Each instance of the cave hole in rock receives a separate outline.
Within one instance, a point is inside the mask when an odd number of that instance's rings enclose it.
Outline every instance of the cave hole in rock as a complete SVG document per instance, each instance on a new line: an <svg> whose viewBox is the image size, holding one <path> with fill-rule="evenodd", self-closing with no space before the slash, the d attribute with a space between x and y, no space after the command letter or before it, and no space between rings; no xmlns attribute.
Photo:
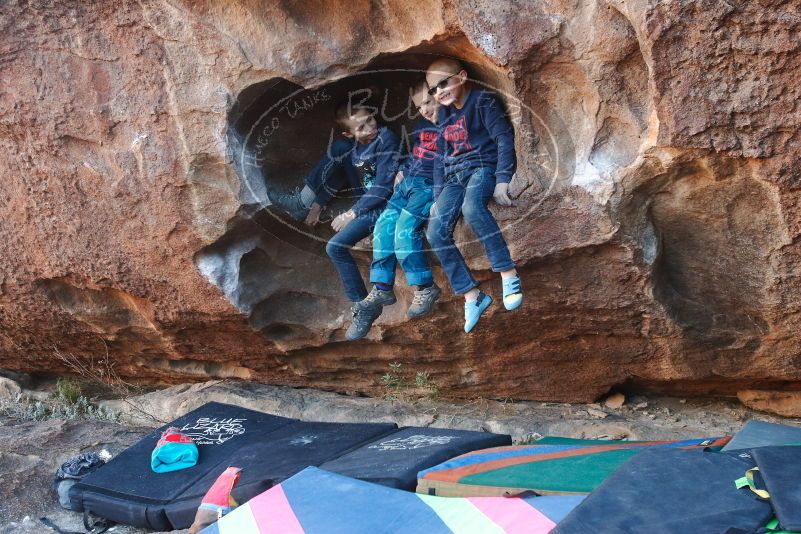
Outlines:
<svg viewBox="0 0 801 534"><path fill-rule="evenodd" d="M410 88L424 77L425 69L438 56L458 57L466 66L472 79L506 93L513 93L513 87L505 72L495 66L463 36L425 43L403 52L379 55L358 71L326 84L305 87L283 78L272 78L245 88L238 96L229 114L228 140L233 167L240 179L240 209L222 237L196 254L195 261L201 273L219 288L240 311L248 316L251 326L265 334L279 350L289 350L328 340L326 332L341 327L346 303L340 280L325 253L325 244L333 233L330 224L320 224L313 228L294 220L270 202L268 193L288 193L303 186L303 180L324 153L332 139L342 138L334 119L335 110L343 101L363 102L376 108L379 122L406 140L419 115L410 98ZM335 198L327 220L349 207L354 199ZM367 249L353 253L365 273L372 255Z"/></svg>

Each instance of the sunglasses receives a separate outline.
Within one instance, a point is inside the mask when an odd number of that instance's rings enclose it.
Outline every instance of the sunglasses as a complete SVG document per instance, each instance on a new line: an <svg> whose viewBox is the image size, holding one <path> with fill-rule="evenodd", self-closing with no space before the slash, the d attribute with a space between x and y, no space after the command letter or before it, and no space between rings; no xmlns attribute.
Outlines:
<svg viewBox="0 0 801 534"><path fill-rule="evenodd" d="M448 81L453 77L459 74L461 71L453 74L445 78L444 78L428 89L428 93L430 96L434 96L438 89L443 90L448 86Z"/></svg>

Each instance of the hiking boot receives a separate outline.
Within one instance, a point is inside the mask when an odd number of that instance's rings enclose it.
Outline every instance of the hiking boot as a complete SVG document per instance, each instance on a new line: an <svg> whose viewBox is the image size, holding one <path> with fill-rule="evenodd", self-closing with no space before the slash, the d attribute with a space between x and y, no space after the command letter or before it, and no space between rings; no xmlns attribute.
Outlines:
<svg viewBox="0 0 801 534"><path fill-rule="evenodd" d="M480 291L477 300L471 302L465 301L465 321L464 330L467 334L474 328L484 311L490 306L493 301L491 297Z"/></svg>
<svg viewBox="0 0 801 534"><path fill-rule="evenodd" d="M356 307L376 311L380 314L382 306L394 304L397 300L393 290L384 291L374 286L368 295L361 301L355 304Z"/></svg>
<svg viewBox="0 0 801 534"><path fill-rule="evenodd" d="M283 193L274 188L268 188L268 197L271 203L279 207L290 215L294 219L300 221L305 219L309 211L302 203L300 193L300 187L289 193Z"/></svg>
<svg viewBox="0 0 801 534"><path fill-rule="evenodd" d="M361 339L366 336L375 320L380 316L383 310L383 306L393 304L397 301L393 290L385 291L373 287L370 293L361 301L353 305L352 309L353 313L353 320L346 333L346 339L350 341Z"/></svg>
<svg viewBox="0 0 801 534"><path fill-rule="evenodd" d="M415 290L413 300L407 312L407 316L410 318L414 318L421 317L428 314L441 293L440 289L434 282L431 286L421 289Z"/></svg>
<svg viewBox="0 0 801 534"><path fill-rule="evenodd" d="M353 341L361 339L365 337L375 321L380 315L382 310L381 306L370 308L362 308L356 304L352 306L353 318L352 322L347 331L345 336L348 341Z"/></svg>

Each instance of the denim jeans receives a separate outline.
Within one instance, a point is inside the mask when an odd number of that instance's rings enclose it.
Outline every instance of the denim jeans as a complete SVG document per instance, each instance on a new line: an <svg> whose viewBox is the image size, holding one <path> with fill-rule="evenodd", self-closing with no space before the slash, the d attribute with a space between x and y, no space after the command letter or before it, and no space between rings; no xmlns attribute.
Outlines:
<svg viewBox="0 0 801 534"><path fill-rule="evenodd" d="M368 294L360 272L350 250L357 242L370 235L382 210L375 209L365 213L357 217L328 241L326 248L326 252L331 259L342 281L346 295L352 302L358 302L364 299Z"/></svg>
<svg viewBox="0 0 801 534"><path fill-rule="evenodd" d="M427 229L427 239L437 255L447 275L453 291L457 294L463 294L478 285L471 273L453 238L454 229L460 215L464 217L465 221L472 229L484 248L493 271L500 272L515 268L499 226L487 206L494 193L495 179L493 170L489 168L480 168L455 173L445 178L442 190L436 201L433 213Z"/></svg>
<svg viewBox="0 0 801 534"><path fill-rule="evenodd" d="M386 207L379 218L375 226L373 244L373 258L370 274L370 281L393 285L395 278L396 263L400 263L409 285L422 285L432 283L433 277L423 247L423 233L422 228L428 218L428 214L432 201L432 181L418 176L410 176L404 178L396 188Z"/></svg>
<svg viewBox="0 0 801 534"><path fill-rule="evenodd" d="M354 141L347 139L341 139L332 143L314 167L306 176L304 182L317 196L317 201L324 206L333 196L342 191L350 192L350 196L358 196L359 191L350 191L359 181L358 174L351 161L351 155L354 145Z"/></svg>

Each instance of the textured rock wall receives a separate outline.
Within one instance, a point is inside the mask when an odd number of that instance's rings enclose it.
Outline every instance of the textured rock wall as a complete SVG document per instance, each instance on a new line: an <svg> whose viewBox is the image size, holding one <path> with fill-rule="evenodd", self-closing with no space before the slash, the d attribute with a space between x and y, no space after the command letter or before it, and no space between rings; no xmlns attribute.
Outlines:
<svg viewBox="0 0 801 534"><path fill-rule="evenodd" d="M799 192L801 3L796 0L697 0L685 2L633 0L453 1L423 5L401 1L269 2L256 1L29 2L10 0L0 7L0 366L31 371L61 371L72 356L132 379L176 381L224 376L375 394L389 362L402 361L404 369L428 372L443 392L454 395L588 401L619 384L672 392L734 395L738 390L801 389L799 238L801 223ZM475 77L504 93L516 125L519 168L512 190L519 196L515 209L494 208L523 276L527 302L514 315L496 310L474 335L460 334L461 301L448 295L428 319L409 323L402 316L411 295L405 289L368 339L352 345L342 342L347 307L335 274L323 251L324 228L302 234L267 207L265 183L285 188L297 181L326 142L333 103L343 93L368 86L366 71L390 70L369 82L392 89L390 107L403 105L402 89L415 75L434 54L456 55L468 62ZM500 292L479 247L467 243L465 253L491 292ZM270 112L284 122L271 132ZM287 96L285 111L270 108Z"/></svg>

